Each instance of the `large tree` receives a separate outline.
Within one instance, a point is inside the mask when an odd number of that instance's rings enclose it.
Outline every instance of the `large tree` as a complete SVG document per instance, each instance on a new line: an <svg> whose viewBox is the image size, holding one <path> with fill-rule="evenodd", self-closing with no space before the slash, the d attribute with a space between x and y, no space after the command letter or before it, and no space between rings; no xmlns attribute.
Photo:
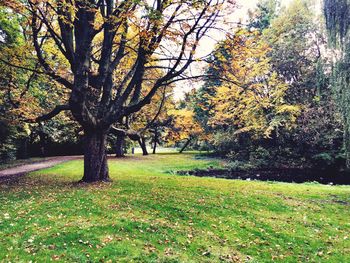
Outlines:
<svg viewBox="0 0 350 263"><path fill-rule="evenodd" d="M163 0L145 1L125 0L121 1L107 0L13 0L1 2L27 18L27 41L33 44L41 69L27 69L42 74L46 74L69 90L69 98L66 105L57 105L52 112L38 118L41 121L48 119L65 110L70 110L75 120L83 127L85 144L83 181L88 182L109 180L106 151L105 147L107 134L112 124L117 122L122 118L140 110L143 106L149 103L159 88L181 78L192 62L196 61L195 53L200 41L215 25L225 0L181 0L175 1ZM164 73L161 77L149 78L146 71L161 67ZM151 88L144 97L142 92L145 82ZM130 57L134 58L130 64ZM15 63L14 67L21 67ZM10 60L4 62L10 64Z"/></svg>

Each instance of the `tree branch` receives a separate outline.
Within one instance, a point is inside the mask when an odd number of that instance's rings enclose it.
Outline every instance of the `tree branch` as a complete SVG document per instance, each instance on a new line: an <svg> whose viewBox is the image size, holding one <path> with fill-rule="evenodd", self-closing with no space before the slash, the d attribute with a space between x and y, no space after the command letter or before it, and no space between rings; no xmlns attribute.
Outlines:
<svg viewBox="0 0 350 263"><path fill-rule="evenodd" d="M70 106L68 105L57 105L52 111L48 113L38 117L35 120L35 122L40 122L45 121L51 119L56 116L63 111L70 110Z"/></svg>
<svg viewBox="0 0 350 263"><path fill-rule="evenodd" d="M47 76L48 75L61 84L65 86L70 89L74 88L73 87L73 85L71 82L55 73L56 72L52 69L43 56L41 48L39 43L38 36L40 30L37 26L37 16L34 12L35 12L35 8L33 7L33 14L32 21L31 25L33 33L33 37L34 47L37 54L38 60L46 72Z"/></svg>

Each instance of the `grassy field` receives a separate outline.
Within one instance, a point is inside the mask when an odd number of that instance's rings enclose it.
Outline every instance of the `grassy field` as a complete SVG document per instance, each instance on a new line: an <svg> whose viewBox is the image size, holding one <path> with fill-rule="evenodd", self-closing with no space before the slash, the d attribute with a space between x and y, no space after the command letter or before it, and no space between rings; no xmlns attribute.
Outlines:
<svg viewBox="0 0 350 263"><path fill-rule="evenodd" d="M0 185L0 262L46 262L52 260L68 262L253 262L350 262L350 187L342 186L327 186L316 184L295 184L243 181L232 181L221 179L174 176L174 170L200 168L220 165L219 160L198 158L193 154L169 154L144 157L139 155L122 159L110 161L110 171L113 182L89 185L74 184L82 177L82 161L74 161L41 171L33 173L16 183Z"/></svg>

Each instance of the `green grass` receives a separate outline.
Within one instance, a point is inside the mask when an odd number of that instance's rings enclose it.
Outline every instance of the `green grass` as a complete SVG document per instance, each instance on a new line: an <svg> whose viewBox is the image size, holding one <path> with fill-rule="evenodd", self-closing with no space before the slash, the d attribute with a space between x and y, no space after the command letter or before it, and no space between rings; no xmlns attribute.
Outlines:
<svg viewBox="0 0 350 263"><path fill-rule="evenodd" d="M110 172L113 182L88 185L78 185L74 183L80 179L82 174L82 161L73 161L23 177L19 183L0 185L0 261L9 262L45 262L52 260L67 262L199 262L270 262L274 260L278 262L350 262L350 186L327 186L316 184L295 184L237 181L209 178L183 177L173 175L173 170L185 170L219 165L219 161L213 159L197 158L192 154L162 154L148 157L136 156L110 162Z"/></svg>

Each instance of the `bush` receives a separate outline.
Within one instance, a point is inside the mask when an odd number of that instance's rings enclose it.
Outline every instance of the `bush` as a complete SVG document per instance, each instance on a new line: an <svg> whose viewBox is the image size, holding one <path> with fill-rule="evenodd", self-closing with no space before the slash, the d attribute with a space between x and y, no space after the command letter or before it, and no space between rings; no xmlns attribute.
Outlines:
<svg viewBox="0 0 350 263"><path fill-rule="evenodd" d="M345 159L344 155L330 152L321 152L323 153L316 154L312 156L312 165L317 168L322 169L342 170L340 169L345 166Z"/></svg>
<svg viewBox="0 0 350 263"><path fill-rule="evenodd" d="M262 168L260 167L265 167L267 166L272 162L270 152L266 149L260 146L259 146L250 153L249 162L253 164L257 167Z"/></svg>

